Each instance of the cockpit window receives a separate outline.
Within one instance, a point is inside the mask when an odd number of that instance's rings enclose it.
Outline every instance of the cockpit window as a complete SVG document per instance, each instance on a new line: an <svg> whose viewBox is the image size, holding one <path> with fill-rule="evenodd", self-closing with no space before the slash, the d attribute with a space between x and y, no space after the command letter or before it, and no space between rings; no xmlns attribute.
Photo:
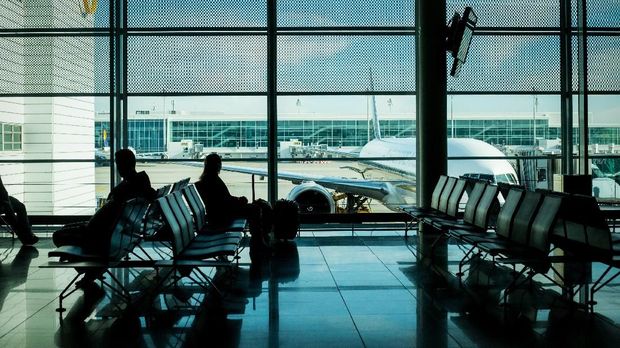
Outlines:
<svg viewBox="0 0 620 348"><path fill-rule="evenodd" d="M496 181L496 182L500 183L500 182L512 184L518 184L518 183L514 174L510 173L505 173L507 174L500 174L495 177Z"/></svg>
<svg viewBox="0 0 620 348"><path fill-rule="evenodd" d="M513 173L500 174L495 176L488 174L469 173L462 175L462 177L476 179L483 180L487 181L491 183L507 183L515 185L518 184L517 179Z"/></svg>
<svg viewBox="0 0 620 348"><path fill-rule="evenodd" d="M495 178L493 175L489 174L469 173L465 173L467 174L462 175L462 177L481 180L487 181L491 183L495 183Z"/></svg>

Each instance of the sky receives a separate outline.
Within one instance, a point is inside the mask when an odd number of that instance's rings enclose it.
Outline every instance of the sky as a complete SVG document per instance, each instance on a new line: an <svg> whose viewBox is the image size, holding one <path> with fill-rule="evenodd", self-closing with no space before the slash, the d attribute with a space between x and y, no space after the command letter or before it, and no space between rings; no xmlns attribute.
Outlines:
<svg viewBox="0 0 620 348"><path fill-rule="evenodd" d="M171 92L264 92L266 88L266 40L264 35L232 37L130 37L128 47L129 91L157 93L165 90ZM415 85L415 39L410 36L311 36L281 36L278 41L278 89L284 92L300 92L369 91L371 70L375 91L411 91ZM512 96L449 96L448 113L452 104L454 113L477 113L532 112L536 91L559 91L559 39L555 36L521 36L499 37L474 35L469 57L458 80L449 78L448 90L513 91L532 91L532 95ZM136 27L195 26L266 27L266 0L204 0L128 0L128 26ZM354 0L323 1L279 0L278 5L278 26L414 26L414 0L372 0L361 2ZM530 26L557 27L559 23L559 0L471 0L466 3L473 7L479 19L478 26ZM262 115L266 113L265 97L167 97L165 109L170 110L174 99L176 109L191 112ZM313 113L331 115L366 112L366 96L294 96L278 98L278 113ZM620 44L617 37L604 42L596 41L589 48L591 87L610 85L619 90L620 69L610 69L610 61L616 61L620 53ZM590 24L600 26L620 26L620 1L589 0ZM378 114L415 113L415 96L377 96ZM591 97L590 110L596 117L610 119L618 115L620 98L614 96L600 97ZM130 115L137 110L164 109L164 99L134 97L129 100ZM537 112L559 112L559 96L537 96ZM107 26L107 0L99 0L99 12L95 16L96 26ZM461 12L464 2L448 0L448 18L455 10ZM98 112L105 112L108 106L107 100L97 101Z"/></svg>

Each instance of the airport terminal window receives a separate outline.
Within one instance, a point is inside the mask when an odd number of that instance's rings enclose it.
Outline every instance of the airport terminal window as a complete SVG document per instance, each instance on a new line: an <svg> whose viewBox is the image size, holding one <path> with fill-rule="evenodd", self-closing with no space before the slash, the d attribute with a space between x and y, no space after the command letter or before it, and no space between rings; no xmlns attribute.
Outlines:
<svg viewBox="0 0 620 348"><path fill-rule="evenodd" d="M60 159L93 160L91 164L74 165L77 170L101 165L109 158L110 144L126 143L144 158L166 160L182 153L220 151L230 160L237 158L266 159L269 132L266 105L267 82L267 1L240 2L229 0L208 2L147 0L100 0L96 14L84 15L73 5L61 17L56 11L40 16L28 16L32 3L13 0L0 9L3 28L16 30L18 35L0 34L3 68L7 71L0 82L0 93L12 100L0 100L0 121L2 125L2 150L8 157L23 152L23 159L41 159L39 139L50 139L44 168L61 169ZM334 167L333 175L354 178L379 174L379 180L394 180L393 175L373 170L363 171L350 157L360 154L365 145L374 139L372 98L374 94L382 138L415 138L415 0L364 3L356 1L281 1L277 2L278 37L277 68L278 105L277 118L280 170ZM467 4L475 8L480 20L467 62L459 79L449 79L448 137L481 139L509 155L537 145L550 152L557 148L559 136L559 1L555 0L516 0L505 6L489 6L487 0L473 0ZM589 46L590 120L590 152L613 155L620 146L620 125L616 121L620 78L609 55L618 47L619 4L610 0L589 0L588 4ZM110 25L109 1L127 6L127 56L110 62L110 39L122 38L106 28ZM46 202L33 202L40 214L74 211L66 207L91 205L73 200L74 194L57 207L45 208ZM109 167L98 167L95 176L83 182L97 183L96 196L108 189L100 183L109 181ZM110 70L114 67L127 67L127 97ZM24 175L25 198L42 196L32 184L36 177ZM129 105L126 116L123 108L110 110L116 100L111 87L118 90ZM447 16L462 10L463 2L448 0ZM126 117L128 139L120 139L124 132L111 132ZM60 192L64 181L50 182L49 192ZM281 197L291 191L290 183L279 182ZM249 182L248 176L237 175L239 187ZM157 162L147 170L156 170L166 164ZM575 145L579 141L576 127L572 132ZM227 16L207 15L226 10ZM359 172L344 168L358 166ZM576 71L572 77L576 88Z"/></svg>

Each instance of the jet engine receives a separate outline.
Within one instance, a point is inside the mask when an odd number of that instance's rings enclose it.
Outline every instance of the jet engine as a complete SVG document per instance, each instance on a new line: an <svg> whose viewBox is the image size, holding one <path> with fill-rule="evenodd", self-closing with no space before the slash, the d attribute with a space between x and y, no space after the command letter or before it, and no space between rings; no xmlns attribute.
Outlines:
<svg viewBox="0 0 620 348"><path fill-rule="evenodd" d="M297 202L302 214L334 213L336 209L336 205L332 195L326 188L314 182L305 182L291 189L287 199Z"/></svg>

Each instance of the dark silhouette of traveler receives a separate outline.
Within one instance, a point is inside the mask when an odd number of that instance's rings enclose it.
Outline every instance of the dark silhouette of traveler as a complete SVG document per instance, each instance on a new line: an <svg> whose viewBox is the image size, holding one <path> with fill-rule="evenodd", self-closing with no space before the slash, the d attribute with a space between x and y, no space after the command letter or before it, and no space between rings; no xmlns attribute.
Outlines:
<svg viewBox="0 0 620 348"><path fill-rule="evenodd" d="M136 164L136 157L130 149L123 149L115 152L115 161L119 175L122 177L122 181L115 187L110 192L105 203L93 216L87 223L70 224L57 231L53 235L53 241L56 246L73 245L82 247L85 252L96 255L105 255L112 231L117 218L122 211L123 206L126 201L135 198L142 198L153 201L156 197L156 191L152 188L148 175L143 171L137 172L135 168Z"/></svg>
<svg viewBox="0 0 620 348"><path fill-rule="evenodd" d="M216 153L211 153L205 157L203 173L195 184L196 188L204 203L208 222L210 228L223 228L230 224L234 218L252 216L254 209L248 202L247 198L243 196L237 197L231 195L226 185L219 176L222 166L221 157Z"/></svg>
<svg viewBox="0 0 620 348"><path fill-rule="evenodd" d="M28 218L26 208L24 204L15 198L9 195L0 178L0 214L4 214L2 217L15 233L23 245L33 245L40 239L35 235L33 233Z"/></svg>
<svg viewBox="0 0 620 348"><path fill-rule="evenodd" d="M27 281L28 272L32 259L37 258L38 256L38 251L35 247L23 245L19 250L10 264L0 263L0 311L2 308L6 298L11 291L13 289L23 284Z"/></svg>

